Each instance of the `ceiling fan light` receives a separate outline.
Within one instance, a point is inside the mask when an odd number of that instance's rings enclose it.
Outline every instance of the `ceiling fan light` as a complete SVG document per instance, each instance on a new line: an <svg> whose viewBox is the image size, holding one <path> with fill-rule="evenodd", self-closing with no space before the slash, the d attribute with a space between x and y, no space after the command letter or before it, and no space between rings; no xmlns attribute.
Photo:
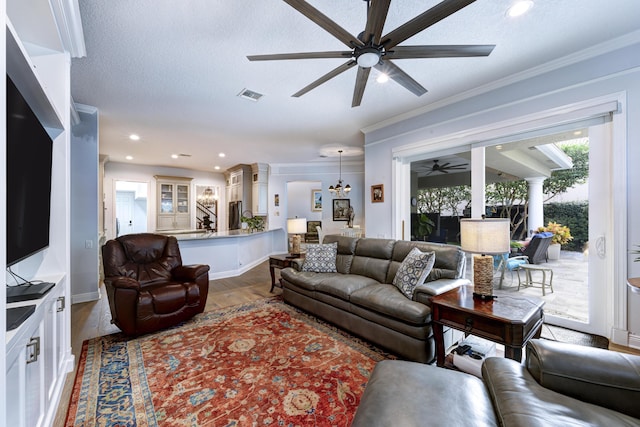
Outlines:
<svg viewBox="0 0 640 427"><path fill-rule="evenodd" d="M380 53L375 49L371 49L360 54L357 58L357 62L360 67L365 68L370 68L376 65L380 60Z"/></svg>

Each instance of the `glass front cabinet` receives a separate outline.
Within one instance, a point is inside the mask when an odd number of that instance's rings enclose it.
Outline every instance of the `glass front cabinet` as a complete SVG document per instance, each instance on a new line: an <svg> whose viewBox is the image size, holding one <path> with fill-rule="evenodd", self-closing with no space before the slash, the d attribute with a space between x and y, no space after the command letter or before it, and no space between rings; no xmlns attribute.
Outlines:
<svg viewBox="0 0 640 427"><path fill-rule="evenodd" d="M158 204L156 230L182 230L191 228L190 208L191 190L191 178L173 177L165 176L155 176L157 182Z"/></svg>

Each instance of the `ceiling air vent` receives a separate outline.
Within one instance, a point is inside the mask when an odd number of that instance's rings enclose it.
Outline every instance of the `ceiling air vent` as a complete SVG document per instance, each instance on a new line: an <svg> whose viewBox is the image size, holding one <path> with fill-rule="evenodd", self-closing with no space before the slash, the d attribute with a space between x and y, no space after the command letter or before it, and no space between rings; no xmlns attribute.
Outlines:
<svg viewBox="0 0 640 427"><path fill-rule="evenodd" d="M256 102L264 95L251 90L244 88L238 95L239 97L250 100Z"/></svg>

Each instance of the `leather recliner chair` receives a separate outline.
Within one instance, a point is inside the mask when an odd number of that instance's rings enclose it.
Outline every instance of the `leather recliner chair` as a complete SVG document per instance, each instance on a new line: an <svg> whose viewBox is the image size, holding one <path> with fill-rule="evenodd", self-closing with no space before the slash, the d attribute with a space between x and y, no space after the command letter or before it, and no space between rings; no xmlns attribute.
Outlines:
<svg viewBox="0 0 640 427"><path fill-rule="evenodd" d="M102 247L105 282L113 323L121 329L125 334L134 336L152 332L169 327L186 320L204 311L208 293L209 265L195 265L183 266L178 244L175 237L146 233L125 235L109 241Z"/></svg>

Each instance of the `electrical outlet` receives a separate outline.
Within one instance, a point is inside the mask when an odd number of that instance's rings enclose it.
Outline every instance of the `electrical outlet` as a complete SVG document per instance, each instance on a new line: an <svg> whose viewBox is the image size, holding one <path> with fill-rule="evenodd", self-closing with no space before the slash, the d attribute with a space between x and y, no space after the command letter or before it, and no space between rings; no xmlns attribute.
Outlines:
<svg viewBox="0 0 640 427"><path fill-rule="evenodd" d="M94 248L93 247L93 240L85 240L85 248L90 249Z"/></svg>

